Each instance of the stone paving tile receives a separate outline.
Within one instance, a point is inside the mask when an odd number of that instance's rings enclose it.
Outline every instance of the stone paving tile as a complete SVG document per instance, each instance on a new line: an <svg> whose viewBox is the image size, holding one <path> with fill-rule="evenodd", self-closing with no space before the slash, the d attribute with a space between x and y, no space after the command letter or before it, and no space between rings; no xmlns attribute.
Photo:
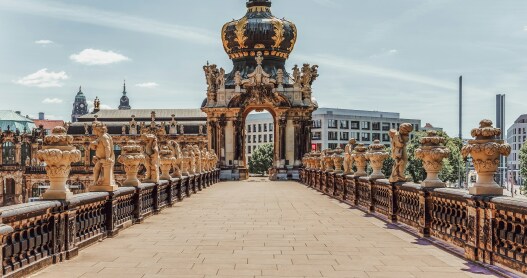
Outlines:
<svg viewBox="0 0 527 278"><path fill-rule="evenodd" d="M324 195L293 182L227 182L218 184L185 200L153 217L147 218L143 224L121 231L117 237L104 241L80 251L79 256L72 260L51 266L34 275L36 277L70 277L77 278L102 277L151 278L174 277L253 277L432 277L494 277L489 271L444 251L430 244L426 244L409 234Z"/></svg>

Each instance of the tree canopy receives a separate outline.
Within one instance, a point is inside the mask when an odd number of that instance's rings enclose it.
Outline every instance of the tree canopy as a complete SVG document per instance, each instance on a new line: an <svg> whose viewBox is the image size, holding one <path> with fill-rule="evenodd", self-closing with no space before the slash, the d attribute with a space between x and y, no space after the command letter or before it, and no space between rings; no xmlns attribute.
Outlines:
<svg viewBox="0 0 527 278"><path fill-rule="evenodd" d="M526 144L525 142L519 152L520 168L520 174L522 177L523 182L524 186L523 188L524 192L527 188L527 185L525 181L527 180L527 141Z"/></svg>
<svg viewBox="0 0 527 278"><path fill-rule="evenodd" d="M260 146L255 150L253 152L249 160L249 172L255 174L263 174L271 168L273 164L274 148L273 144L266 144Z"/></svg>

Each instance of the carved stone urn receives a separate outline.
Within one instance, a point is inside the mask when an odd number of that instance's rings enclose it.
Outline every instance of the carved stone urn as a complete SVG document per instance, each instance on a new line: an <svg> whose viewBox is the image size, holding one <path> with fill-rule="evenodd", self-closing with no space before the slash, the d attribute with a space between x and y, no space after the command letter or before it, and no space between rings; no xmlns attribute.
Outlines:
<svg viewBox="0 0 527 278"><path fill-rule="evenodd" d="M37 152L38 160L46 162L46 172L50 182L50 188L46 190L46 192L42 194L42 198L48 200L65 200L70 198L74 195L69 189L66 184L71 168L71 164L80 161L81 157L81 152L72 145L73 139L72 135L67 135L65 127L58 126L52 129L52 134L45 137L42 149Z"/></svg>
<svg viewBox="0 0 527 278"><path fill-rule="evenodd" d="M328 149L327 151L326 149L325 155L323 159L324 159L325 171L328 172L333 172L334 170L334 165L332 156L334 152L333 150Z"/></svg>
<svg viewBox="0 0 527 278"><path fill-rule="evenodd" d="M160 180L169 180L171 179L170 172L172 165L176 162L176 158L174 157L172 152L168 146L162 146L160 152L160 165L161 173Z"/></svg>
<svg viewBox="0 0 527 278"><path fill-rule="evenodd" d="M367 162L366 155L367 147L364 146L364 144L360 143L355 148L352 154L357 170L355 173L355 177L360 177L367 176L366 168L367 166Z"/></svg>
<svg viewBox="0 0 527 278"><path fill-rule="evenodd" d="M375 140L368 148L368 150L365 155L366 159L369 161L373 171L370 176L371 179L384 179L385 175L382 172L383 163L390 155L386 150L384 145L380 143L380 140Z"/></svg>
<svg viewBox="0 0 527 278"><path fill-rule="evenodd" d="M443 159L447 158L450 154L450 150L445 146L446 139L437 135L437 131L431 130L427 132L427 137L422 137L420 141L421 145L415 152L416 157L423 161L423 166L427 173L427 178L420 184L424 187L429 187L433 188L440 187L445 187L444 182L440 180L438 176L443 166Z"/></svg>
<svg viewBox="0 0 527 278"><path fill-rule="evenodd" d="M323 169L321 167L322 163L321 161L322 153L318 151L317 151L312 155L314 156L312 169L315 170L319 170Z"/></svg>
<svg viewBox="0 0 527 278"><path fill-rule="evenodd" d="M343 173L344 171L342 169L344 159L343 155L344 151L342 148L338 147L334 151L334 153L332 157L335 170L335 173Z"/></svg>
<svg viewBox="0 0 527 278"><path fill-rule="evenodd" d="M462 148L462 154L465 158L470 155L477 173L477 180L473 187L469 188L469 193L473 195L503 195L503 189L495 182L493 178L498 168L500 155L507 156L511 153L511 146L499 139L496 138L501 135L501 129L492 127L493 124L491 120L481 120L479 128L476 128L471 131L471 136L475 138L474 140L469 140L467 145Z"/></svg>
<svg viewBox="0 0 527 278"><path fill-rule="evenodd" d="M128 141L126 145L122 147L122 153L118 158L118 162L124 165L124 169L126 173L126 179L123 183L123 186L130 187L136 187L142 184L141 183L137 176L139 169L139 165L145 163L145 157L142 151L142 147L134 141Z"/></svg>

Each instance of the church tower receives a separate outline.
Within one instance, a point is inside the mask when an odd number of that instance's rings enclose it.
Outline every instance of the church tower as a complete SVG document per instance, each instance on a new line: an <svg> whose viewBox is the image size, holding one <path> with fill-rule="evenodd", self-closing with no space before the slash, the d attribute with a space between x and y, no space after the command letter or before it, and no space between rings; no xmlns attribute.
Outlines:
<svg viewBox="0 0 527 278"><path fill-rule="evenodd" d="M82 116L88 114L88 106L85 95L83 94L82 89L83 88L79 87L79 91L76 95L75 100L73 104L73 108L71 117L71 121L73 122L77 122L77 119Z"/></svg>
<svg viewBox="0 0 527 278"><path fill-rule="evenodd" d="M129 103L129 98L125 95L127 94L126 89L126 84L124 81L123 86L123 91L122 93L123 95L120 100L120 104L118 108L120 110L130 110L131 108L130 104Z"/></svg>

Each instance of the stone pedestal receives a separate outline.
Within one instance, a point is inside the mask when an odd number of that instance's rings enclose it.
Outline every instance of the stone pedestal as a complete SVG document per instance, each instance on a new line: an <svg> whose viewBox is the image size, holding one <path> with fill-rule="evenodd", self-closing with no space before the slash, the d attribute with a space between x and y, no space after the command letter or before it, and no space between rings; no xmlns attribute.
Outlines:
<svg viewBox="0 0 527 278"><path fill-rule="evenodd" d="M381 144L379 140L375 140L372 145L369 146L366 154L365 155L366 159L370 161L370 164L373 170L371 176L370 174L370 179L384 179L385 175L382 173L382 169L384 161L389 157L389 153L385 151L385 146Z"/></svg>
<svg viewBox="0 0 527 278"><path fill-rule="evenodd" d="M122 153L117 160L124 165L124 169L126 173L126 179L123 184L123 186L132 187L136 187L142 184L141 183L137 176L139 169L139 165L145 163L145 157L142 153L142 149L140 145L133 141L129 141L126 146L122 147Z"/></svg>
<svg viewBox="0 0 527 278"><path fill-rule="evenodd" d="M362 177L367 176L366 168L367 166L367 160L365 155L367 150L367 148L361 143L356 146L353 152L352 156L354 161L357 168L357 170L354 175L356 177Z"/></svg>
<svg viewBox="0 0 527 278"><path fill-rule="evenodd" d="M425 180L421 183L422 187L435 188L441 187L445 187L444 182L440 180L438 176L443 166L443 159L447 158L450 154L450 150L444 146L446 139L442 137L438 136L436 131L431 130L427 132L427 136L420 139L421 146L415 151L416 157L423 161L423 166L427 172L427 176Z"/></svg>
<svg viewBox="0 0 527 278"><path fill-rule="evenodd" d="M64 127L59 126L52 129L52 134L45 137L43 149L37 152L38 160L46 162L46 172L50 181L50 187L42 196L43 199L50 200L66 200L72 197L73 193L69 189L66 184L71 168L71 163L80 161L81 157L81 153L72 145L73 139L72 135L67 135Z"/></svg>
<svg viewBox="0 0 527 278"><path fill-rule="evenodd" d="M473 195L503 195L503 189L495 182L493 178L498 168L500 155L507 156L511 153L511 146L498 138L501 134L501 129L492 127L492 121L488 120L482 120L480 123L480 127L472 130L471 135L476 139L467 141L469 143L462 148L462 155L465 157L471 156L475 168L478 176L475 185L469 189L469 193Z"/></svg>

